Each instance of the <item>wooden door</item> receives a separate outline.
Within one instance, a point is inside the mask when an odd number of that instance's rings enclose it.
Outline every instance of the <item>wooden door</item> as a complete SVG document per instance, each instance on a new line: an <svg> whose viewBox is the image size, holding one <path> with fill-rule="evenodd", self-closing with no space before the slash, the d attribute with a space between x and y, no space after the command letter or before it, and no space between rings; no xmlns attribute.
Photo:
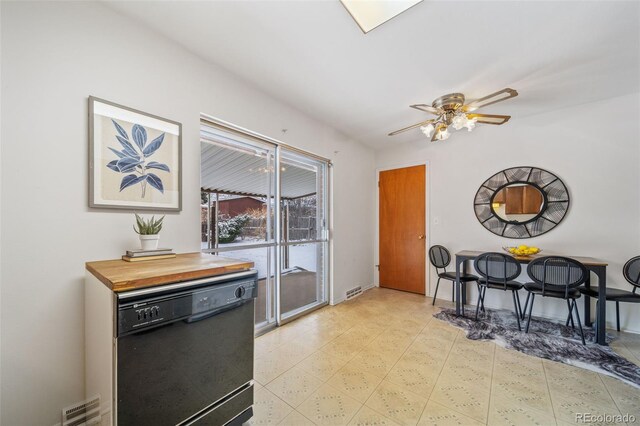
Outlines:
<svg viewBox="0 0 640 426"><path fill-rule="evenodd" d="M380 172L379 179L379 279L380 287L389 288L422 294L425 294L426 231L425 226L425 165L417 166L385 171Z"/></svg>

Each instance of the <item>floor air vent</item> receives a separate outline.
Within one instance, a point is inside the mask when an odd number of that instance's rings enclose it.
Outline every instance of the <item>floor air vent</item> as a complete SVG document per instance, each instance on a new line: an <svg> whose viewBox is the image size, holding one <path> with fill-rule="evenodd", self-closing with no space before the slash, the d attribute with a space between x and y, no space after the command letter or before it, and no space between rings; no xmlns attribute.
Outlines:
<svg viewBox="0 0 640 426"><path fill-rule="evenodd" d="M89 399L65 408L62 411L62 426L86 426L99 424L101 422L100 401L100 395L97 395Z"/></svg>
<svg viewBox="0 0 640 426"><path fill-rule="evenodd" d="M360 286L358 286L354 288L347 291L346 294L346 298L349 299L350 299L362 293L362 287Z"/></svg>

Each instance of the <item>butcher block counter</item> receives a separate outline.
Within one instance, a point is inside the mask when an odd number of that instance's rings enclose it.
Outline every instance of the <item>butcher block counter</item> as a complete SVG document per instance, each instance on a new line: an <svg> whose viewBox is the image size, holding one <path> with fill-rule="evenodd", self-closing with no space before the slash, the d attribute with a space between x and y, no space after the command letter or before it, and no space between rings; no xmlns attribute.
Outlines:
<svg viewBox="0 0 640 426"><path fill-rule="evenodd" d="M138 262L128 262L120 259L114 260L86 262L86 269L107 287L114 292L120 292L189 280L204 278L246 270L254 266L254 262L225 258L197 252L193 253L178 254L175 258L144 261Z"/></svg>

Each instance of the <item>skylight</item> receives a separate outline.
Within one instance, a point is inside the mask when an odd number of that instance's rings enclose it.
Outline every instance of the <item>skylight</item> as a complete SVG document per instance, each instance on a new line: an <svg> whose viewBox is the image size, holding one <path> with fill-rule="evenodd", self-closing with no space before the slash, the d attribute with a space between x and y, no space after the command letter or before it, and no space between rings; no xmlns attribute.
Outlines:
<svg viewBox="0 0 640 426"><path fill-rule="evenodd" d="M354 19L364 33L366 33L377 27L422 1L423 0L340 0L350 14Z"/></svg>

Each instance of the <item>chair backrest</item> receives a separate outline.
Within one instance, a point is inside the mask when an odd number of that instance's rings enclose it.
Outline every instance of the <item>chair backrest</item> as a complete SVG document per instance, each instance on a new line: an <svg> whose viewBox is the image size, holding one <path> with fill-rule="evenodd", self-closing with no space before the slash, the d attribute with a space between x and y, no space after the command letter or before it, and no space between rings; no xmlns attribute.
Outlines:
<svg viewBox="0 0 640 426"><path fill-rule="evenodd" d="M548 256L535 259L528 264L527 271L530 279L537 283L542 285L542 293L544 297L546 291L564 292L566 298L570 289L578 287L586 282L589 276L589 272L583 264L576 260L569 258L557 256Z"/></svg>
<svg viewBox="0 0 640 426"><path fill-rule="evenodd" d="M444 246L438 245L433 245L429 250L429 257L431 264L437 268L441 269L445 269L449 265L451 261L451 257L450 253Z"/></svg>
<svg viewBox="0 0 640 426"><path fill-rule="evenodd" d="M623 268L623 274L625 278L628 282L634 286L633 291L634 294L639 287L640 289L640 256L636 256L626 262Z"/></svg>
<svg viewBox="0 0 640 426"><path fill-rule="evenodd" d="M493 252L487 252L480 255L474 260L474 266L477 272L488 281L495 283L503 283L506 291L508 282L513 280L519 276L521 272L521 265L514 258L503 253Z"/></svg>

